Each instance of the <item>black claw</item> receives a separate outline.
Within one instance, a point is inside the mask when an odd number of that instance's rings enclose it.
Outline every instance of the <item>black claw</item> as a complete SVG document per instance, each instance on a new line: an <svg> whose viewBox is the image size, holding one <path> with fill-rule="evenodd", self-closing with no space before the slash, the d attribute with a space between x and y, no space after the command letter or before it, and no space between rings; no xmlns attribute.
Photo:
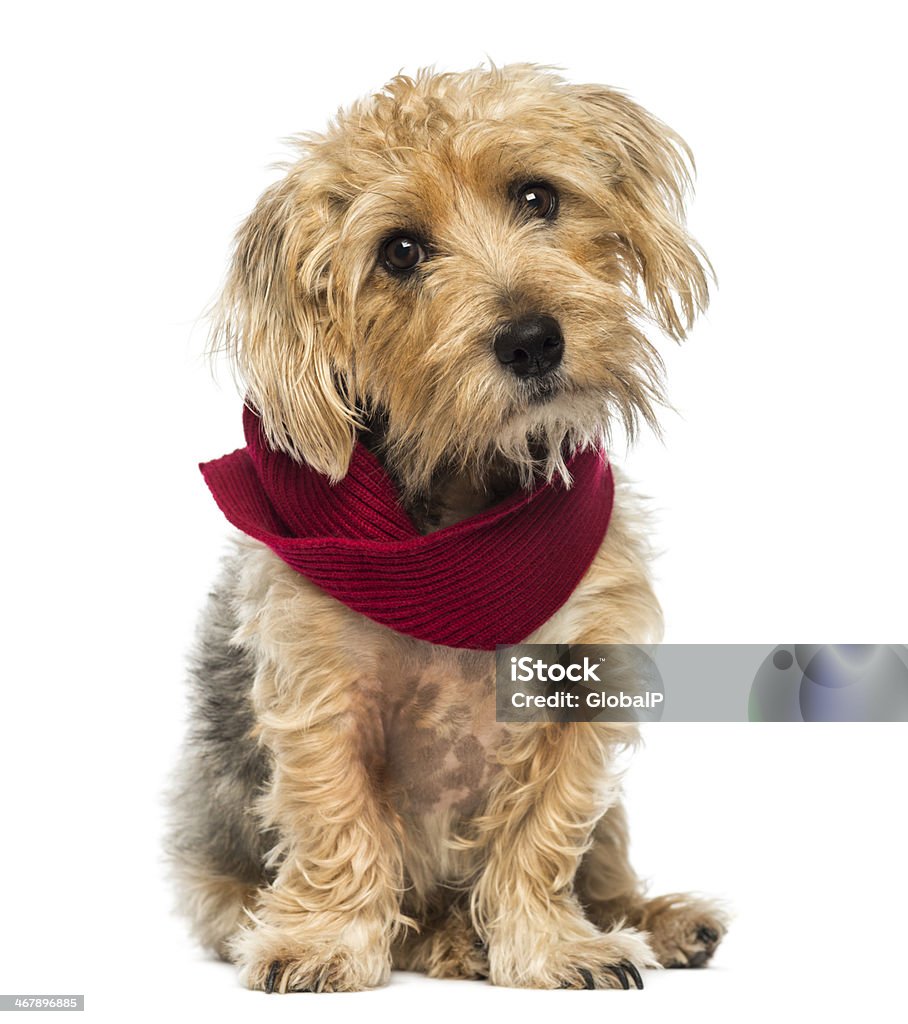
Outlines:
<svg viewBox="0 0 908 1024"><path fill-rule="evenodd" d="M266 979L264 991L269 994L273 994L282 966L281 961L276 960L271 963L268 974Z"/></svg>
<svg viewBox="0 0 908 1024"><path fill-rule="evenodd" d="M595 982L591 971L586 968L577 968L577 970L584 982L584 989L595 989Z"/></svg>
<svg viewBox="0 0 908 1024"><path fill-rule="evenodd" d="M715 930L707 926L701 926L697 932L697 937L701 942L708 943L715 943L719 937L719 933Z"/></svg>
<svg viewBox="0 0 908 1024"><path fill-rule="evenodd" d="M606 969L611 972L617 977L621 984L622 989L629 990L630 986L627 976L623 967L619 965L607 965Z"/></svg>
<svg viewBox="0 0 908 1024"><path fill-rule="evenodd" d="M632 962L626 960L621 962L621 966L628 972L633 980L638 990L643 990L644 986L642 977L638 969Z"/></svg>

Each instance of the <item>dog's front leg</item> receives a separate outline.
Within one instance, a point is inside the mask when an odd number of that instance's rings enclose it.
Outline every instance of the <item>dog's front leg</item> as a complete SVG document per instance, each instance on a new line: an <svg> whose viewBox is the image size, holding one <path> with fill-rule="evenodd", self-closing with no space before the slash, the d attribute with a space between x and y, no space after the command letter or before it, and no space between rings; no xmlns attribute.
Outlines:
<svg viewBox="0 0 908 1024"><path fill-rule="evenodd" d="M475 925L488 944L491 982L501 985L546 988L595 988L642 987L638 968L657 964L644 936L629 928L603 933L587 920L574 894L574 877L596 821L616 796L615 779L610 773L610 750L617 736L609 727L585 723L512 726L497 756L502 767L482 816L475 822L477 848L483 863L472 894Z"/></svg>
<svg viewBox="0 0 908 1024"><path fill-rule="evenodd" d="M308 665L304 680L278 664L266 664L259 672L253 693L259 731L273 758L273 774L261 808L265 825L275 830L277 842L271 858L276 872L273 884L261 890L249 924L231 944L245 985L268 991L351 991L377 986L389 980L391 939L399 923L400 857L393 816L382 806L376 784L376 756L381 754L374 721L354 675L349 675L323 651L320 666Z"/></svg>

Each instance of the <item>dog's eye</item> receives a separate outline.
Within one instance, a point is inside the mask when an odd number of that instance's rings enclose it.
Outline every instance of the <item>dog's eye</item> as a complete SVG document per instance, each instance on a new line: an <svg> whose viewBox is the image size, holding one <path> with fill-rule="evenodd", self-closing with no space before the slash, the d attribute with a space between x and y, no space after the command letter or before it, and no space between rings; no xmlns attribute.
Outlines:
<svg viewBox="0 0 908 1024"><path fill-rule="evenodd" d="M417 239L403 235L392 237L382 244L381 257L386 267L394 272L405 273L412 270L426 258L426 253L424 247Z"/></svg>
<svg viewBox="0 0 908 1024"><path fill-rule="evenodd" d="M558 206L558 200L557 193L552 186L542 183L528 183L520 186L516 191L516 201L520 210L532 216L547 219L554 217Z"/></svg>

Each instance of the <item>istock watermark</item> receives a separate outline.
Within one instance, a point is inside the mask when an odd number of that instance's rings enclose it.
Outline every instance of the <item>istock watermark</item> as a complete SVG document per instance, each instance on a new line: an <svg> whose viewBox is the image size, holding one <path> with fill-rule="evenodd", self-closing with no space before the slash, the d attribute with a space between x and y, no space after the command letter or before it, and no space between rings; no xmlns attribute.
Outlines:
<svg viewBox="0 0 908 1024"><path fill-rule="evenodd" d="M908 648L904 645L624 645L523 645L499 647L496 654L497 720L504 722L559 722L582 721L625 722L731 722L735 721L840 722L908 721Z"/></svg>
<svg viewBox="0 0 908 1024"><path fill-rule="evenodd" d="M534 659L530 656L519 657L515 655L511 657L511 680L517 682L530 682L534 681L549 682L588 682L601 683L599 672L601 665L601 659L592 660L587 656L583 656L581 662L570 662L564 665L559 661L550 664L539 658Z"/></svg>

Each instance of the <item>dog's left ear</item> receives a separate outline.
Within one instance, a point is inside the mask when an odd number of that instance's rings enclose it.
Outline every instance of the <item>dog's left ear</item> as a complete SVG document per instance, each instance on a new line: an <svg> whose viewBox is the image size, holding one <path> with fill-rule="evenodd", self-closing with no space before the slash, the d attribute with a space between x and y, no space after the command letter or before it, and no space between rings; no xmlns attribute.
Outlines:
<svg viewBox="0 0 908 1024"><path fill-rule="evenodd" d="M593 144L596 162L601 165L607 190L603 197L603 207L616 220L623 258L635 281L641 281L650 312L668 334L679 340L685 337L697 314L706 308L709 296L707 275L712 272L707 257L685 228L684 199L691 185L692 155L684 140L651 114L619 92L601 86L585 85L571 87L583 111L588 141Z"/></svg>

